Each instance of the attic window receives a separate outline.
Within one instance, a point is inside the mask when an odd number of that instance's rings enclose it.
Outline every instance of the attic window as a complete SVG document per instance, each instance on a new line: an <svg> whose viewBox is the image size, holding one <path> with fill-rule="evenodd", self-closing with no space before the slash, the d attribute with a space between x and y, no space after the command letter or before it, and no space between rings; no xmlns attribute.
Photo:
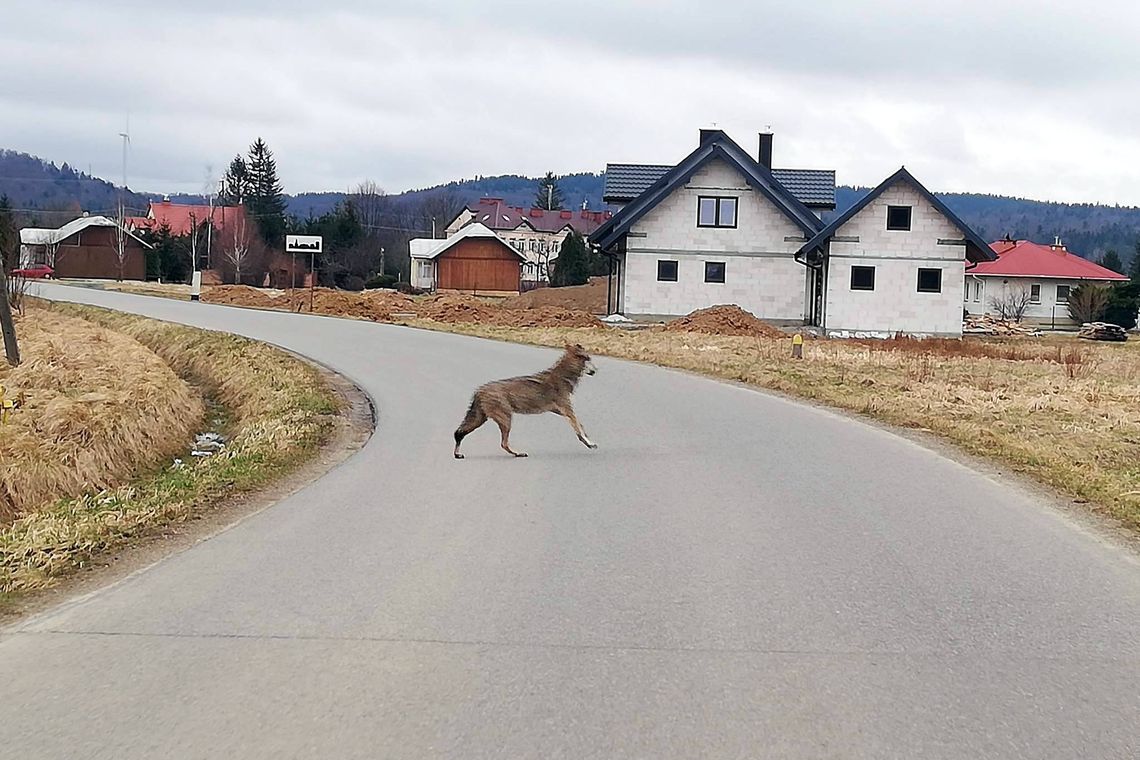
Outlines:
<svg viewBox="0 0 1140 760"><path fill-rule="evenodd" d="M887 206L887 230L908 231L911 229L911 216L912 208L909 206Z"/></svg>
<svg viewBox="0 0 1140 760"><path fill-rule="evenodd" d="M735 228L737 224L737 197L707 197L703 196L698 198L698 218L697 223L699 227L714 227Z"/></svg>

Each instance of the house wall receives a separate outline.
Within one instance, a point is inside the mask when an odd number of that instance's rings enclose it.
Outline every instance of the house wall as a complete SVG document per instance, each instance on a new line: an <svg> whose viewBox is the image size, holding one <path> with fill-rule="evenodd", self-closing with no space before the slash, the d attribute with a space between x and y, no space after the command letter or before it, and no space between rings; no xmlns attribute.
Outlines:
<svg viewBox="0 0 1140 760"><path fill-rule="evenodd" d="M825 312L825 329L839 336L884 336L898 332L920 335L961 335L962 317L965 259L965 244L939 244L938 239L960 240L963 234L914 188L907 183L898 183L887 190L840 228L830 243ZM887 207L893 205L912 206L911 230L907 231L887 230ZM851 266L875 266L875 289L871 291L852 290L851 285ZM941 293L918 292L917 280L920 267L942 269ZM858 238L853 242L840 242L845 238Z"/></svg>
<svg viewBox="0 0 1140 760"><path fill-rule="evenodd" d="M91 226L60 242L55 251L53 267L57 278L119 279L119 267L115 228ZM126 251L122 276L126 280L145 280L146 274L145 248L136 240L127 235L125 246Z"/></svg>
<svg viewBox="0 0 1140 760"><path fill-rule="evenodd" d="M750 187L737 171L723 161L712 161L634 225L626 239L626 253L622 287L622 308L627 315L676 316L717 304L734 303L760 317L776 321L801 322L804 317L807 270L793 259L804 233L764 196ZM738 197L737 224L735 228L697 227L697 197L707 195ZM657 261L678 260L678 282L657 282ZM704 280L705 261L726 262L725 283L708 283Z"/></svg>
<svg viewBox="0 0 1140 760"><path fill-rule="evenodd" d="M435 285L435 266L433 261L426 259L413 257L411 260L412 266L410 281L413 286L419 288L426 290L434 289Z"/></svg>
<svg viewBox="0 0 1140 760"><path fill-rule="evenodd" d="M497 240L485 238L469 238L458 243L435 260L437 273L437 287L441 290L458 290L467 292L518 293L521 273L521 263L515 255Z"/></svg>
<svg viewBox="0 0 1140 760"><path fill-rule="evenodd" d="M993 299L1002 299L1008 294L1014 294L1023 290L1030 291L1033 284L1041 285L1040 301L1027 306L1022 320L1035 325L1069 328L1079 326L1069 315L1067 302L1057 299L1057 285L1066 285L1074 289L1082 280L1051 278L1028 278L982 275L971 275L967 272L963 305L971 314L988 314L997 315L998 310L993 303ZM1109 281L1089 281L1109 285ZM982 287L980 297L977 288L979 283Z"/></svg>
<svg viewBox="0 0 1140 760"><path fill-rule="evenodd" d="M500 237L523 255L530 266L524 265L524 275L528 279L546 280L548 275L547 270L548 263L557 257L563 242L570 232L568 227L555 232L537 231L525 223L514 229L493 228ZM447 238L453 235L477 217L474 213L467 209L460 213L445 230Z"/></svg>

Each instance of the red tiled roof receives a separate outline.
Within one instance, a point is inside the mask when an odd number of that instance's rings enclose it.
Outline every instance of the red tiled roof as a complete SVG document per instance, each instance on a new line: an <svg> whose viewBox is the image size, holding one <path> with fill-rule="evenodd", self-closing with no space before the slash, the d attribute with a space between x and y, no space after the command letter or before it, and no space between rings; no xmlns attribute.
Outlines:
<svg viewBox="0 0 1140 760"><path fill-rule="evenodd" d="M1046 245L1026 240L999 240L989 246L998 254L998 260L980 263L968 270L968 274L1016 277L1034 277L1064 279L1079 279L1125 281L1130 279L1125 275L1114 272L1069 251L1062 244Z"/></svg>
<svg viewBox="0 0 1140 760"><path fill-rule="evenodd" d="M174 235L183 235L189 233L194 222L200 224L212 216L213 227L219 231L223 231L245 215L244 206L215 206L211 209L208 205L174 204L167 200L157 203L150 203L147 217L131 217L129 227L155 229L167 223Z"/></svg>
<svg viewBox="0 0 1140 760"><path fill-rule="evenodd" d="M522 224L528 224L539 231L556 232L569 225L580 234L589 235L612 216L611 211L567 210L555 210L551 211L535 208L526 209L507 205L502 199L492 198L483 198L477 203L468 205L467 208L474 214L473 221L479 222L494 230L514 230Z"/></svg>

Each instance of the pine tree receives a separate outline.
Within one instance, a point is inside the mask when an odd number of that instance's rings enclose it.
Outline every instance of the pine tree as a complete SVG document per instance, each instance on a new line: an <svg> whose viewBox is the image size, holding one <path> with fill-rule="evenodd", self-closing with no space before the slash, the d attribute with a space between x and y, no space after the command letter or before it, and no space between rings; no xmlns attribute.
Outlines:
<svg viewBox="0 0 1140 760"><path fill-rule="evenodd" d="M222 187L218 200L224 205L238 205L246 202L249 195L249 172L245 159L238 154L231 162L222 181Z"/></svg>
<svg viewBox="0 0 1140 760"><path fill-rule="evenodd" d="M1124 269L1123 263L1118 253L1114 249L1109 249L1099 262L1100 266L1117 273L1123 273Z"/></svg>
<svg viewBox="0 0 1140 760"><path fill-rule="evenodd" d="M247 164L249 179L249 196L246 204L248 211L255 219L263 240L271 248L280 248L283 244L286 227L285 206L282 187L277 175L276 165L272 152L260 137L250 147Z"/></svg>
<svg viewBox="0 0 1140 760"><path fill-rule="evenodd" d="M1140 283L1140 239L1137 239L1129 273L1129 275L1132 281Z"/></svg>
<svg viewBox="0 0 1140 760"><path fill-rule="evenodd" d="M582 238L578 233L571 231L562 243L559 254L554 264L550 279L552 287L561 287L587 284L589 278L590 270L589 254Z"/></svg>
<svg viewBox="0 0 1140 760"><path fill-rule="evenodd" d="M558 183L558 179L552 172L548 171L544 177L540 179L535 202L535 207L548 210L561 210L564 205L562 194Z"/></svg>

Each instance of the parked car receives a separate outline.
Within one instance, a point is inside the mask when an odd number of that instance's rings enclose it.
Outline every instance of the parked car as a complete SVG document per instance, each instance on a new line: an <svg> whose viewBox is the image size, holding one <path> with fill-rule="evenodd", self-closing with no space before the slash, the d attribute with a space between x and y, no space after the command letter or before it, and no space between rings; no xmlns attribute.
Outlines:
<svg viewBox="0 0 1140 760"><path fill-rule="evenodd" d="M54 276L54 269L48 265L44 264L35 264L30 266L15 269L10 272L10 276L23 277L29 279L52 279Z"/></svg>

